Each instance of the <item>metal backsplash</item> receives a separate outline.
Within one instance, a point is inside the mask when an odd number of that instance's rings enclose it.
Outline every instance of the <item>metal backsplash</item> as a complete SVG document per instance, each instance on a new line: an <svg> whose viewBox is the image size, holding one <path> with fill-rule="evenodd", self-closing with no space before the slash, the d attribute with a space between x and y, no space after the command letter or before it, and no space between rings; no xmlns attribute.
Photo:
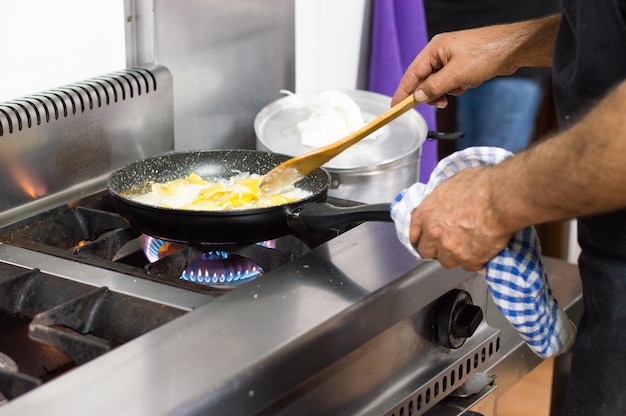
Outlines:
<svg viewBox="0 0 626 416"><path fill-rule="evenodd" d="M0 194L0 224L31 212L55 198L66 200L84 193L104 189L106 178L113 169L131 161L172 150L174 146L172 83L170 72L162 67L127 69L6 102L0 104L0 179L2 190Z"/></svg>
<svg viewBox="0 0 626 416"><path fill-rule="evenodd" d="M280 89L295 89L295 0L125 0L127 53L127 67L156 63L171 70L174 86L175 144L177 150L242 148L255 149L254 118L263 107L282 96Z"/></svg>

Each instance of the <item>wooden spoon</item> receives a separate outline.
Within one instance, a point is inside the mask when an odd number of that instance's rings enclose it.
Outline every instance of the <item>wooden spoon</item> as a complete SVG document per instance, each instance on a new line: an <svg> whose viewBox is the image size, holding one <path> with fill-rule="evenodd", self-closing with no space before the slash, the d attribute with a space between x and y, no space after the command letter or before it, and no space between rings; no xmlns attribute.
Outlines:
<svg viewBox="0 0 626 416"><path fill-rule="evenodd" d="M358 130L339 140L301 155L291 158L277 166L263 176L259 183L259 189L265 193L278 193L320 167L334 157L348 148L395 119L417 105L418 103L412 94Z"/></svg>

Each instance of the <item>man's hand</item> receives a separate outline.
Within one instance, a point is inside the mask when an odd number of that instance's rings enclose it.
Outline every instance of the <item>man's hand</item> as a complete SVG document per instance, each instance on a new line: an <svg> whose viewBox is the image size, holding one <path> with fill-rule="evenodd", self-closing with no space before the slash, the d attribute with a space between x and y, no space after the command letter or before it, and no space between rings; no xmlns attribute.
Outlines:
<svg viewBox="0 0 626 416"><path fill-rule="evenodd" d="M463 169L446 180L421 202L411 215L410 241L424 259L436 259L445 267L450 268L460 266L469 271L478 271L504 248L516 230L506 229L501 217L495 196L489 192L495 188L489 182L494 179L493 167Z"/></svg>

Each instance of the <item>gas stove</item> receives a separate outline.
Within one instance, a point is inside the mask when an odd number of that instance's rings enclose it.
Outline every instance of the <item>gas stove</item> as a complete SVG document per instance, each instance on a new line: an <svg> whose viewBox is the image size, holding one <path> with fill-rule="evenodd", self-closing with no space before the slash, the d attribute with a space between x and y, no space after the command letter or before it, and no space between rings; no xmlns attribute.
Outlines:
<svg viewBox="0 0 626 416"><path fill-rule="evenodd" d="M496 359L500 349L499 331L485 323L487 289L480 276L457 270L444 270L435 263L417 261L401 248L391 223L354 224L321 232L300 232L255 244L187 245L151 238L130 227L114 210L104 186L108 173L118 166L149 154L170 151L172 130L171 79L166 68L156 67L121 71L2 105L13 118L3 120L3 145L13 162L0 169L3 181L10 184L3 197L0 218L0 353L11 369L0 369L0 390L4 396L3 413L41 412L111 414L122 402L124 411L133 414L176 413L251 414L255 413L314 414L365 410L393 414L404 407L423 414ZM332 204L348 206L357 203L331 198ZM32 123L42 114L55 114L49 120Z"/></svg>
<svg viewBox="0 0 626 416"><path fill-rule="evenodd" d="M61 412L70 412L86 405L91 413L111 411L111 397L122 400L130 413L185 412L316 414L335 411L337 406L357 411L365 404L363 395L377 398L376 413L392 413L395 406L409 406L421 414L496 359L499 351L499 332L481 321L487 295L482 280L469 273L439 269L434 263L418 262L403 253L389 223L368 223L346 230L333 230L331 239L312 247L299 240L297 244L279 239L272 246L250 245L279 253L274 265L262 260L265 270L253 279L240 284L199 281L185 277L185 271L198 255L204 256L203 247L183 247L152 264L148 257L155 240L137 233L108 208L107 195L99 193L0 228L0 271L2 331L0 350L16 364L16 370L2 372L3 393L9 400L3 411L49 407L49 397L80 387L86 402L54 405ZM132 379L156 396L148 403L120 381ZM476 307L473 324L452 318L456 310L470 306ZM451 324L471 327L472 333L449 338ZM387 383L401 383L408 404L395 403L397 391ZM235 251L256 260L256 249L236 247ZM176 265L152 267L165 259ZM343 397L329 400L339 386ZM86 392L90 390L103 392L95 398Z"/></svg>

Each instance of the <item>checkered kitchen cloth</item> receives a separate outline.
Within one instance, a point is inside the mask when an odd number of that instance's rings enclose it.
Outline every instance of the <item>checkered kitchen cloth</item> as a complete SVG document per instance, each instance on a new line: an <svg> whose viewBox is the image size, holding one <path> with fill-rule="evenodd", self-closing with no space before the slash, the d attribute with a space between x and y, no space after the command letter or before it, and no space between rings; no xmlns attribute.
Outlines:
<svg viewBox="0 0 626 416"><path fill-rule="evenodd" d="M508 245L497 256L487 263L486 268L481 271L485 276L493 298L497 306L533 351L538 355L545 358L551 357L566 351L573 342L576 329L552 295L542 261L540 244L534 227L528 227L515 233ZM473 147L455 153L440 161L431 175L428 184L417 183L401 192L391 206L391 215L394 221L398 237L404 246L416 256L421 257L409 241L410 216L413 209L438 185L458 171L465 168L497 164L513 154L503 149L492 147Z"/></svg>

